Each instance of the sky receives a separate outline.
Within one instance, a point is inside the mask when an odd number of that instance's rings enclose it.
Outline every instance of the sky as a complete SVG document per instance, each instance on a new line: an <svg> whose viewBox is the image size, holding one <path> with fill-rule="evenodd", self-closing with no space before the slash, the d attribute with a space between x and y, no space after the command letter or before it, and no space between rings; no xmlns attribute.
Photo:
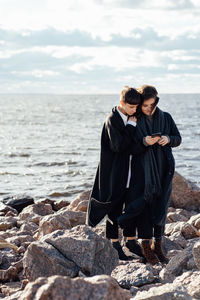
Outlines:
<svg viewBox="0 0 200 300"><path fill-rule="evenodd" d="M200 0L64 0L0 0L0 93L41 93L68 94L119 93L124 85L138 87L144 84L154 85L160 93L200 93Z"/></svg>

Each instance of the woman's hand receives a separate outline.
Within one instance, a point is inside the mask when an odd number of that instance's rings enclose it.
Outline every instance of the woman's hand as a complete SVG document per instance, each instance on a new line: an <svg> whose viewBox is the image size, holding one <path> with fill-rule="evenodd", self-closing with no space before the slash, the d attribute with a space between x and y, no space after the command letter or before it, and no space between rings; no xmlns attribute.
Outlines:
<svg viewBox="0 0 200 300"><path fill-rule="evenodd" d="M159 145L164 146L167 144L168 144L169 141L167 136L161 136L161 137L158 142Z"/></svg>
<svg viewBox="0 0 200 300"><path fill-rule="evenodd" d="M132 121L137 123L137 118L134 116L130 116L128 120Z"/></svg>
<svg viewBox="0 0 200 300"><path fill-rule="evenodd" d="M150 146L156 143L160 140L160 137L159 136L155 137L147 136L145 138L146 145L147 144Z"/></svg>

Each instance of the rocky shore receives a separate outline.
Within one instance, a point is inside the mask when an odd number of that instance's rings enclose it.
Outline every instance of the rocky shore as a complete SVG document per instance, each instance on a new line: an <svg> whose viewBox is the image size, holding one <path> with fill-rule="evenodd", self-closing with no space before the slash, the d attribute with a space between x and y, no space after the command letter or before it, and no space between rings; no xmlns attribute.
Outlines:
<svg viewBox="0 0 200 300"><path fill-rule="evenodd" d="M187 181L180 175L176 173L174 178L171 202L168 212L164 241L164 248L170 260L168 264L146 265L136 258L129 262L119 261L117 252L104 235L105 227L104 222L93 229L85 225L87 205L90 191L86 191L80 194L71 204L65 200L56 201L49 199L43 199L36 202L30 197L16 197L4 199L0 204L0 298L8 300L58 300L90 300L124 300L132 299L136 300L149 299L200 299L200 190L195 186Z"/></svg>

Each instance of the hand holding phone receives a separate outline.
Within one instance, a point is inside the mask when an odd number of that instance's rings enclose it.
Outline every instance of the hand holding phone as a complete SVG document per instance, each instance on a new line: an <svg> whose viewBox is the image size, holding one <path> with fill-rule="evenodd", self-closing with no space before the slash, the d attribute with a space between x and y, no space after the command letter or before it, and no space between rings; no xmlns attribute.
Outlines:
<svg viewBox="0 0 200 300"><path fill-rule="evenodd" d="M156 132L158 133L153 133L151 136L152 138L157 137L161 137L162 133L161 135L161 132Z"/></svg>

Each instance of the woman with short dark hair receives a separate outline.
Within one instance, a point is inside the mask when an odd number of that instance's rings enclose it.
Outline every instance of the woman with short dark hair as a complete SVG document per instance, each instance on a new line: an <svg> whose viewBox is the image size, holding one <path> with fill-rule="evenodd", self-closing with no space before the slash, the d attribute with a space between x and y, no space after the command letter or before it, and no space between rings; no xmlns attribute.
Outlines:
<svg viewBox="0 0 200 300"><path fill-rule="evenodd" d="M159 100L157 91L155 87L147 85L143 85L139 90L142 98L140 109L139 117L137 121L137 131L135 135L137 143L145 145L147 150L132 160L133 166L133 174L130 185L132 185L130 201L126 204L125 213L118 218L119 223L123 228L123 223L129 219L137 216L138 234L138 238L142 240L142 250L147 262L154 264L160 261L166 263L168 260L162 250L162 236L164 231L169 200L172 188L172 182L175 166L174 159L171 148L179 146L181 142L181 137L176 125L170 114L159 109L157 106ZM153 251L151 242L153 237L155 238Z"/></svg>

